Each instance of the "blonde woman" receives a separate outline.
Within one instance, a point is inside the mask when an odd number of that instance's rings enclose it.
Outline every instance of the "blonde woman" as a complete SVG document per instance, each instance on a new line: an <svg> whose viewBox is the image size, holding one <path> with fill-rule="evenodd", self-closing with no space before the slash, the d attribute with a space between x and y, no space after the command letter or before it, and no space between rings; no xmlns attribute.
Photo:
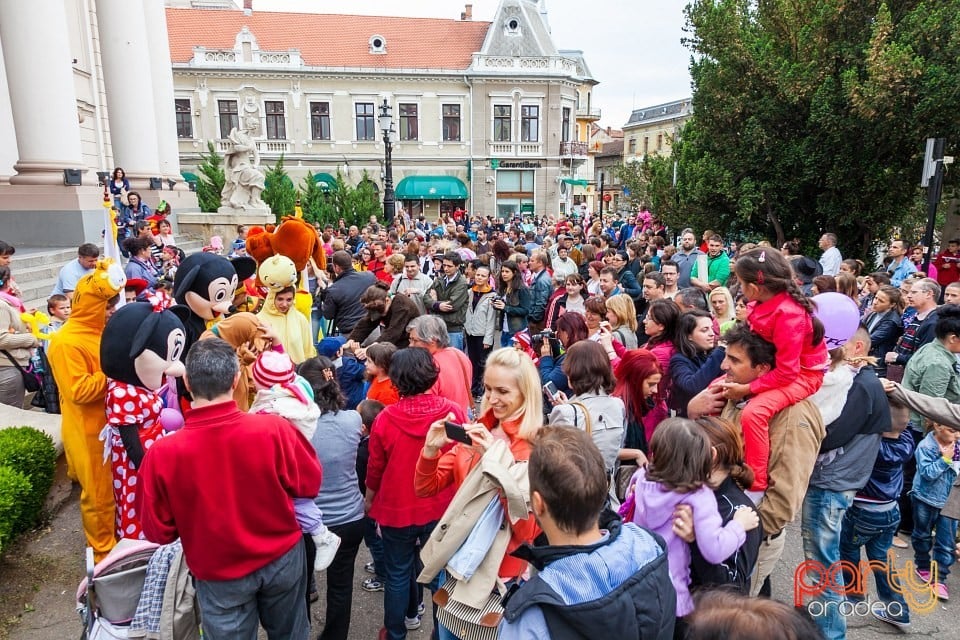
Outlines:
<svg viewBox="0 0 960 640"><path fill-rule="evenodd" d="M730 290L726 287L721 286L713 290L710 294L709 301L712 312L718 323L721 329L721 334L727 330L735 319L736 310L733 298ZM723 328L726 323L727 327Z"/></svg>
<svg viewBox="0 0 960 640"><path fill-rule="evenodd" d="M443 419L430 425L416 468L414 485L417 496L424 498L436 495L451 486L459 488L474 466L480 462L483 453L497 439L505 441L516 461L528 461L531 449L531 444L543 423L543 395L537 370L529 356L513 348L501 348L491 353L487 360L484 375L484 394L481 407L481 417L477 423L464 425L473 444L454 443L447 437ZM510 525L510 539L497 574L507 586L518 582L527 569L527 563L510 554L524 543L531 543L540 532L533 515ZM451 444L455 445L444 453L440 451ZM445 419L453 421L455 417L451 414ZM446 637L441 629L440 637Z"/></svg>
<svg viewBox="0 0 960 640"><path fill-rule="evenodd" d="M613 337L621 343L627 349L634 349L638 347L637 329L638 325L635 305L631 297L626 294L618 294L609 298L606 302L606 318L610 324Z"/></svg>

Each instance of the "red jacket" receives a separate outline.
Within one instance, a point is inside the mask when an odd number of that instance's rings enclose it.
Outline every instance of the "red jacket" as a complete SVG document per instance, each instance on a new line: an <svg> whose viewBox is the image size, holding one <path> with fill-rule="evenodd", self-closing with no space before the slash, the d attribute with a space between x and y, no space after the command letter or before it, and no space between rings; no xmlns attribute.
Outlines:
<svg viewBox="0 0 960 640"><path fill-rule="evenodd" d="M366 489L375 493L369 515L381 525L395 528L426 524L440 519L453 496L454 490L452 486L428 498L417 498L414 489L415 470L430 424L453 413L457 422L462 423L467 420L464 410L446 398L428 393L410 397L401 398L399 402L384 409L373 422L369 443L369 457L366 480Z"/></svg>
<svg viewBox="0 0 960 640"><path fill-rule="evenodd" d="M233 400L187 411L183 428L155 442L147 452L139 472L140 484L136 504L147 539L166 545L180 536L190 571L200 580L232 580L246 576L284 555L303 539L294 512L292 498L316 498L320 488L321 468L312 444L286 420L274 415L241 413Z"/></svg>
<svg viewBox="0 0 960 640"><path fill-rule="evenodd" d="M945 250L937 254L934 259L933 263L937 270L937 280L940 285L944 287L947 285L960 280L960 253L955 254Z"/></svg>
<svg viewBox="0 0 960 640"><path fill-rule="evenodd" d="M750 392L754 395L767 391L783 387L797 380L801 369L822 370L827 366L827 350L823 340L817 346L812 345L813 328L812 317L785 291L764 302L751 304L752 310L747 320L751 330L776 346L775 368L750 383Z"/></svg>

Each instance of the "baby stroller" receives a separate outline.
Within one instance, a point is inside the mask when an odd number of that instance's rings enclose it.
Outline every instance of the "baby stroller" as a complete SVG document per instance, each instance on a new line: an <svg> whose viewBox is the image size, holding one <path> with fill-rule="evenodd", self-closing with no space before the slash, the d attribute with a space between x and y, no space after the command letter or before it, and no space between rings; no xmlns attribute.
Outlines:
<svg viewBox="0 0 960 640"><path fill-rule="evenodd" d="M135 638L156 638L162 640L187 640L200 638L199 610L196 606L193 584L185 563L179 541L163 546L143 540L122 539L104 559L95 565L92 548L86 548L86 577L80 583L77 593L77 610L83 625L81 640L115 640Z"/></svg>

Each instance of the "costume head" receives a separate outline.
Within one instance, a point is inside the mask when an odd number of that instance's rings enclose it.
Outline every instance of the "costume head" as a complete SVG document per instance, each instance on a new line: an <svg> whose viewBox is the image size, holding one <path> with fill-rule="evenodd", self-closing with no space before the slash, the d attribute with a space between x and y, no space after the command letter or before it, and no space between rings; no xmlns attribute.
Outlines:
<svg viewBox="0 0 960 640"><path fill-rule="evenodd" d="M270 347L271 343L263 337L263 333L257 329L261 324L258 318L250 312L239 312L225 318L200 335L201 340L217 337L222 339L235 348L241 365L241 374L234 392L234 398L242 411L249 409L252 394L255 388L250 369L259 354Z"/></svg>
<svg viewBox="0 0 960 640"><path fill-rule="evenodd" d="M260 280L266 288L270 291L271 297L284 288L295 285L297 280L298 272L295 264L291 259L283 255L274 255L261 262L257 272Z"/></svg>
<svg viewBox="0 0 960 640"><path fill-rule="evenodd" d="M229 311L238 282L251 276L255 269L255 262L248 258L238 258L231 261L224 257L209 253L196 253L187 256L178 269L174 281L174 297L178 303L189 308L192 313L205 321L209 321Z"/></svg>
<svg viewBox="0 0 960 640"><path fill-rule="evenodd" d="M115 380L155 391L163 385L165 376L181 377L185 368L180 360L184 353L186 337L184 326L174 313L167 311L155 311L149 302L135 302L126 305L117 310L108 323L101 340L100 351L102 369L107 376Z"/></svg>
<svg viewBox="0 0 960 640"><path fill-rule="evenodd" d="M247 253L261 264L268 258L274 255L281 255L290 258L296 266L297 273L303 272L311 257L320 269L326 269L326 255L319 235L314 227L303 219L292 216L284 216L279 226L268 225L264 228L251 227L248 233L246 244Z"/></svg>
<svg viewBox="0 0 960 640"><path fill-rule="evenodd" d="M108 301L122 292L126 282L126 278L122 268L111 259L100 259L93 272L82 277L78 282L73 296L71 316L70 320L78 324L84 324L91 327L102 329L106 323L106 310Z"/></svg>

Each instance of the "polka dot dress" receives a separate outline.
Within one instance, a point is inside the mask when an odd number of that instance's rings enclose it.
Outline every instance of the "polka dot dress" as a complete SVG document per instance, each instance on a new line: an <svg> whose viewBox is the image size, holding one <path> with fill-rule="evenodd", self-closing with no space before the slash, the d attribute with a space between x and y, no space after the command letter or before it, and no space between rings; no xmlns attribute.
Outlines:
<svg viewBox="0 0 960 640"><path fill-rule="evenodd" d="M137 471L129 459L120 435L119 425L138 424L141 444L145 452L158 439L165 434L158 420L163 404L161 397L148 389L110 379L107 389L106 406L107 424L112 427L110 437L110 457L113 476L113 487L116 504L116 534L118 538L144 539L139 516L136 511Z"/></svg>

